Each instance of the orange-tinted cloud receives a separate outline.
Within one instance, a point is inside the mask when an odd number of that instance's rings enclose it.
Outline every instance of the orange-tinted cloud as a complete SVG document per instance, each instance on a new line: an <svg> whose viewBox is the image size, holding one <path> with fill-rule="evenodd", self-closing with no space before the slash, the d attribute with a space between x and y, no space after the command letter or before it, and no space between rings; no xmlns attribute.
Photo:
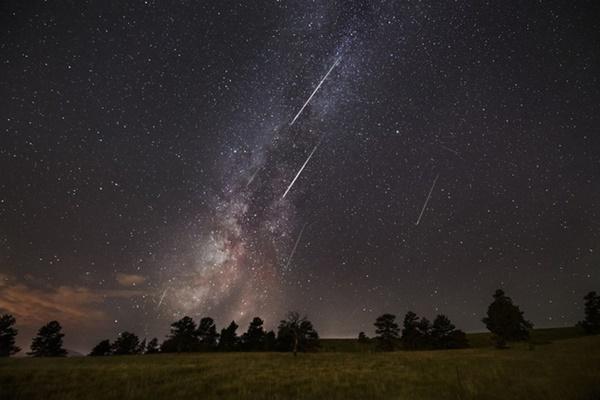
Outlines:
<svg viewBox="0 0 600 400"><path fill-rule="evenodd" d="M116 279L119 284L123 286L136 286L141 284L145 282L146 278L140 275L135 274L131 274L119 273L116 275Z"/></svg>
<svg viewBox="0 0 600 400"><path fill-rule="evenodd" d="M60 286L56 288L36 288L24 283L18 282L6 276L0 276L0 312L13 314L17 318L19 325L28 326L38 326L51 320L57 320L66 326L73 325L92 325L96 323L105 321L108 317L106 313L100 307L106 299L118 297L131 297L143 295L140 291L126 290L107 290L103 291L93 290L83 287Z"/></svg>

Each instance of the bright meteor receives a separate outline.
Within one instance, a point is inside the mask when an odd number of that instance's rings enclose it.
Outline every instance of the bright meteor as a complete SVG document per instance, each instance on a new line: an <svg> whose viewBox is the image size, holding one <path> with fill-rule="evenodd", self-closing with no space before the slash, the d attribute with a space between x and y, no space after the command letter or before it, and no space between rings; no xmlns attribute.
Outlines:
<svg viewBox="0 0 600 400"><path fill-rule="evenodd" d="M333 64L322 79L309 97L304 104L290 123L290 126L292 126L301 114L305 108L319 89L328 76L331 72L339 63L342 57L340 55Z"/></svg>
<svg viewBox="0 0 600 400"><path fill-rule="evenodd" d="M437 181L439 177L439 173L434 180L428 195L422 209L417 221L416 221L415 225L419 225L420 221L427 206L430 199L435 186Z"/></svg>
<svg viewBox="0 0 600 400"><path fill-rule="evenodd" d="M167 292L168 288L166 288L162 294L162 296L160 298L159 302L157 306L157 309L160 308L161 305Z"/></svg>
<svg viewBox="0 0 600 400"><path fill-rule="evenodd" d="M288 258L284 271L288 271L290 265L302 236L305 229L308 224L306 223L305 223L299 233L292 250Z"/></svg>
<svg viewBox="0 0 600 400"><path fill-rule="evenodd" d="M304 163L299 170L294 178L281 198L283 200L290 190L310 160L319 145L320 142L315 145L315 146Z"/></svg>

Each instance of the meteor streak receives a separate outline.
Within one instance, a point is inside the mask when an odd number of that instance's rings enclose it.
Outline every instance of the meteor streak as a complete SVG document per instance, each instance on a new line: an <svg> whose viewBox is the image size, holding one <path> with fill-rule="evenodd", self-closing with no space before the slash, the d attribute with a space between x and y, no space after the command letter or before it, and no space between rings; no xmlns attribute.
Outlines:
<svg viewBox="0 0 600 400"><path fill-rule="evenodd" d="M305 108L319 89L328 76L331 72L339 63L342 57L340 55L333 64L325 75L321 80L317 86L301 108L293 119L290 124L290 126L292 126L301 114Z"/></svg>
<svg viewBox="0 0 600 400"><path fill-rule="evenodd" d="M163 292L160 298L159 302L157 306L157 309L160 308L161 305L167 292L168 288L166 288Z"/></svg>
<svg viewBox="0 0 600 400"><path fill-rule="evenodd" d="M248 181L246 185L247 188L254 180L260 171L261 169L260 167L256 169L256 170L252 175Z"/></svg>
<svg viewBox="0 0 600 400"><path fill-rule="evenodd" d="M459 153L455 150L449 147L442 144L439 144L439 146L453 153L458 156L459 156Z"/></svg>
<svg viewBox="0 0 600 400"><path fill-rule="evenodd" d="M415 225L419 225L420 221L427 206L430 199L435 186L437 181L439 177L439 173L434 180L428 195L421 211L417 221L416 221Z"/></svg>
<svg viewBox="0 0 600 400"><path fill-rule="evenodd" d="M292 250L288 258L284 271L287 271L290 265L302 236L305 229L308 224L309 223L305 223L300 231L300 232L296 240Z"/></svg>
<svg viewBox="0 0 600 400"><path fill-rule="evenodd" d="M310 160L319 145L320 142L315 145L315 146L304 163L299 170L294 178L281 198L281 200L283 200L290 190Z"/></svg>

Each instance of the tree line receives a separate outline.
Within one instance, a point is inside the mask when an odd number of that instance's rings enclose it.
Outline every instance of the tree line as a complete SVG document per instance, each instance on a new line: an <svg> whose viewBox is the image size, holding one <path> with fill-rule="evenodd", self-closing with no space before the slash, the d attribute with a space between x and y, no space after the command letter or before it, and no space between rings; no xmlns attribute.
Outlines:
<svg viewBox="0 0 600 400"><path fill-rule="evenodd" d="M214 319L205 316L197 323L190 317L186 316L171 324L169 333L161 344L156 337L147 342L131 332L121 332L113 342L108 339L101 340L91 351L90 356L99 356L212 351L264 351L299 352L316 351L319 347L319 336L310 320L296 312L291 312L278 324L277 332L264 330L264 321L258 317L253 318L244 334L238 335L238 325L233 321L218 333ZM452 349L468 347L467 334L455 327L447 316L440 314L432 322L409 311L403 318L402 329L396 321L396 316L388 313L379 316L374 323L376 336L371 339L362 331L358 336L358 342L364 344L373 343L378 351L391 351L401 348L408 350L433 349ZM498 289L493 296L494 300L488 307L486 316L482 321L492 334L496 347L505 348L509 342L528 340L533 324L524 318L524 314L502 290ZM67 352L63 347L62 327L58 321L52 321L39 329L31 344L31 351L26 354L35 357L66 356ZM600 295L592 291L584 297L584 308L585 318L577 324L587 334L600 334ZM11 314L0 315L0 357L7 357L17 353L21 350L16 344L16 320Z"/></svg>
<svg viewBox="0 0 600 400"><path fill-rule="evenodd" d="M319 337L311 322L305 317L296 312L289 312L285 319L280 321L276 333L271 330L267 332L264 328L264 321L257 316L250 322L246 332L241 335L237 333L239 326L234 320L218 333L216 325L213 319L209 317L202 318L197 324L191 317L186 316L172 323L170 327L170 332L164 341L159 346L158 339L154 338L147 343L140 340L135 334L128 332L122 332L113 343L106 339L97 344L89 355L96 356L167 353L225 351L287 351L295 353L317 350Z"/></svg>

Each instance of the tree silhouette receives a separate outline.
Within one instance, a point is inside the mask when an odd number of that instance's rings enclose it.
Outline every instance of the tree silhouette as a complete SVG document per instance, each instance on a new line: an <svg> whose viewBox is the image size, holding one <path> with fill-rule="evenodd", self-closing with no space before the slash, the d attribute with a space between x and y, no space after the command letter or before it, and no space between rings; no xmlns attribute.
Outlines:
<svg viewBox="0 0 600 400"><path fill-rule="evenodd" d="M267 351L272 351L276 350L277 346L277 338L275 333L272 329L265 334L264 339L264 344L262 350Z"/></svg>
<svg viewBox="0 0 600 400"><path fill-rule="evenodd" d="M16 320L11 314L5 314L0 317L0 357L8 357L17 353L20 351L20 348L15 345L15 340L18 330L12 326L15 326Z"/></svg>
<svg viewBox="0 0 600 400"><path fill-rule="evenodd" d="M358 342L362 344L366 344L370 343L370 339L369 338L365 333L361 331L358 336Z"/></svg>
<svg viewBox="0 0 600 400"><path fill-rule="evenodd" d="M420 349L429 348L433 347L432 346L431 333L432 327L430 322L427 318L423 317L416 323L416 328L418 333L416 337L417 339L415 347Z"/></svg>
<svg viewBox="0 0 600 400"><path fill-rule="evenodd" d="M403 322L402 336L401 339L403 346L407 349L416 349L422 342L422 331L424 327L419 325L419 319L415 313L409 310L405 316Z"/></svg>
<svg viewBox="0 0 600 400"><path fill-rule="evenodd" d="M376 328L375 332L377 336L375 337L377 349L381 351L393 351L396 346L396 342L399 337L399 327L395 320L396 316L392 314L386 313L377 318L374 324Z"/></svg>
<svg viewBox="0 0 600 400"><path fill-rule="evenodd" d="M448 317L440 313L434 320L431 330L431 338L433 347L440 349L451 349L468 347L468 343L466 338L466 334L462 330L457 330Z"/></svg>
<svg viewBox="0 0 600 400"><path fill-rule="evenodd" d="M266 334L263 327L264 322L261 318L255 317L250 323L247 331L242 336L241 340L243 349L249 351L258 351L265 350L265 344Z"/></svg>
<svg viewBox="0 0 600 400"><path fill-rule="evenodd" d="M60 324L56 321L52 321L39 329L36 337L32 340L31 351L27 354L36 357L63 357L67 355L67 351L62 347L64 334L61 332L62 328Z"/></svg>
<svg viewBox="0 0 600 400"><path fill-rule="evenodd" d="M158 338L153 338L147 343L145 354L155 354L159 352Z"/></svg>
<svg viewBox="0 0 600 400"><path fill-rule="evenodd" d="M239 326L233 320L228 327L221 330L220 338L218 346L219 350L226 351L233 351L237 349L239 344L239 340L238 336L236 332Z"/></svg>
<svg viewBox="0 0 600 400"><path fill-rule="evenodd" d="M514 305L511 298L505 295L504 291L498 289L493 296L494 300L488 308L487 315L482 321L493 334L496 342L496 347L501 348L505 348L508 341L514 341L525 340L529 338L529 332L533 327L532 323L524 319L523 313L518 306Z"/></svg>
<svg viewBox="0 0 600 400"><path fill-rule="evenodd" d="M440 313L435 319L432 326L432 335L435 341L440 340L445 337L449 335L455 328L448 317Z"/></svg>
<svg viewBox="0 0 600 400"><path fill-rule="evenodd" d="M181 319L171 324L170 333L165 341L161 344L161 352L187 352L198 351L200 342L198 338L198 334L196 330L196 325L191 317L186 316Z"/></svg>
<svg viewBox="0 0 600 400"><path fill-rule="evenodd" d="M312 324L305 316L301 317L299 313L295 312L289 312L286 319L281 321L278 328L277 339L279 349L283 351L292 351L296 357L298 351L302 352L314 350L319 346L319 337Z"/></svg>
<svg viewBox="0 0 600 400"><path fill-rule="evenodd" d="M89 355L92 356L108 356L112 354L112 347L110 341L107 339L99 342L92 350Z"/></svg>
<svg viewBox="0 0 600 400"><path fill-rule="evenodd" d="M597 295L595 291L590 291L584 298L585 302L584 309L585 315L585 319L577 324L582 327L587 334L596 334L600 333L600 295Z"/></svg>
<svg viewBox="0 0 600 400"><path fill-rule="evenodd" d="M118 355L127 355L138 354L140 349L139 350L140 342L138 336L130 332L125 331L120 334L112 345L113 354Z"/></svg>
<svg viewBox="0 0 600 400"><path fill-rule="evenodd" d="M215 349L217 345L217 341L219 337L214 320L209 317L205 317L200 320L196 332L197 336L200 341L200 346L202 350L206 351Z"/></svg>

